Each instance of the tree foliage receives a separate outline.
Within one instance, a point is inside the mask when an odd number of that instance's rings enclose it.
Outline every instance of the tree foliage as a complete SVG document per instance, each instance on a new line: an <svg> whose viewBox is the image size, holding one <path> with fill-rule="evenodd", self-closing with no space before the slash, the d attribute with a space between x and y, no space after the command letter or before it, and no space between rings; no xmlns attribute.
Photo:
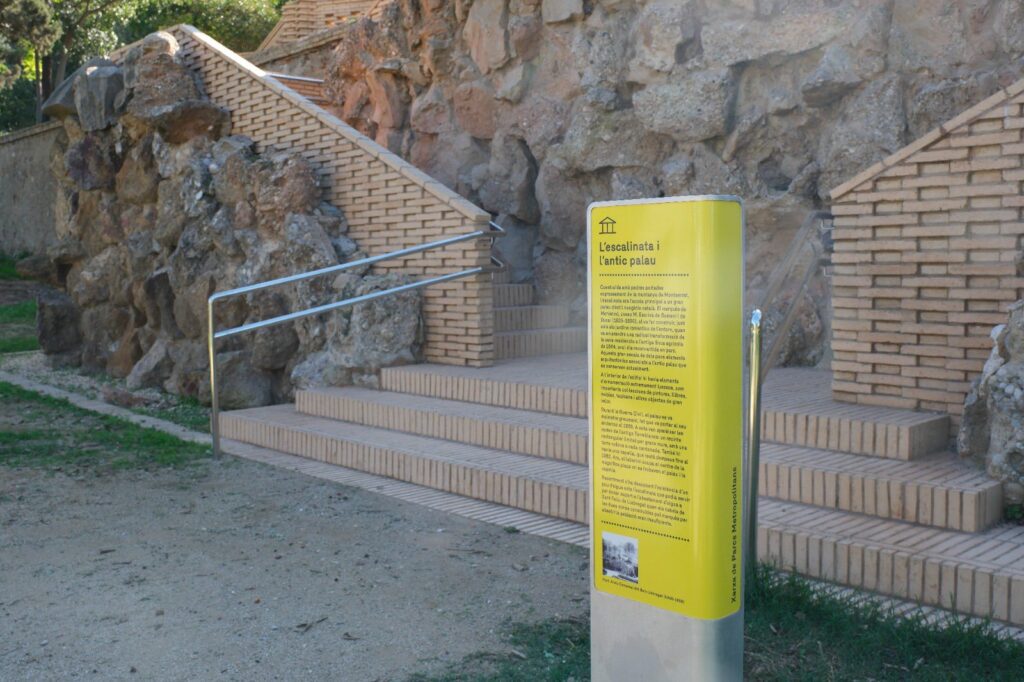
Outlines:
<svg viewBox="0 0 1024 682"><path fill-rule="evenodd" d="M0 7L0 87L10 86L21 74L21 65L28 47L42 52L49 49L60 36L60 27L54 20L52 6L45 0L6 0Z"/></svg>
<svg viewBox="0 0 1024 682"><path fill-rule="evenodd" d="M0 134L2 134L30 126L35 122L36 91L33 81L27 78L18 78L8 87L0 89Z"/></svg>
<svg viewBox="0 0 1024 682"><path fill-rule="evenodd" d="M141 0L131 19L123 26L121 37L124 43L133 42L156 30L181 23L192 24L233 50L243 52L255 50L272 29L279 17L278 2L274 0Z"/></svg>

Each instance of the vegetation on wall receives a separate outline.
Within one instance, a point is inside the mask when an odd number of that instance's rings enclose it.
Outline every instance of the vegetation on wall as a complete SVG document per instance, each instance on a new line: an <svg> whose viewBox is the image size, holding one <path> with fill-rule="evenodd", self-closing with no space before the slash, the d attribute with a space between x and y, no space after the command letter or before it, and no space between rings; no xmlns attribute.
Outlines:
<svg viewBox="0 0 1024 682"><path fill-rule="evenodd" d="M190 23L237 51L253 51L276 23L285 0L5 0L0 6L0 134L41 121L40 105L54 89L79 66L91 57L108 53L119 46L133 42L156 30L180 23Z"/></svg>

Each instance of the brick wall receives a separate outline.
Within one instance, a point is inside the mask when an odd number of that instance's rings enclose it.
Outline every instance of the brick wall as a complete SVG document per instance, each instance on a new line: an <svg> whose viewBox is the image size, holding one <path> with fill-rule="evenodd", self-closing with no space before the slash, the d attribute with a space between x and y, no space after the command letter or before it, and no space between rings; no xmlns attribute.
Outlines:
<svg viewBox="0 0 1024 682"><path fill-rule="evenodd" d="M200 73L210 99L232 111L232 133L249 136L262 148L273 146L302 153L319 171L326 199L343 210L350 227L350 235L368 254L375 255L487 227L490 215L261 71L208 36L187 25L169 29L180 42L187 62ZM488 366L494 359L493 290L489 275L484 274L424 289L425 355L428 362L474 366ZM490 264L489 240L478 240L376 266L378 271L393 271L416 275L437 275Z"/></svg>
<svg viewBox="0 0 1024 682"><path fill-rule="evenodd" d="M282 17L271 33L260 46L261 50L280 44L302 39L318 31L331 28L344 19L366 13L376 0L292 0L282 7Z"/></svg>
<svg viewBox="0 0 1024 682"><path fill-rule="evenodd" d="M835 223L833 351L833 392L836 399L855 403L949 412L957 423L970 382L979 375L993 345L989 337L992 327L1005 322L1008 306L1024 296L1024 279L1019 276L1015 260L1021 247L1024 168L1024 84L1023 80L989 98L831 192Z"/></svg>

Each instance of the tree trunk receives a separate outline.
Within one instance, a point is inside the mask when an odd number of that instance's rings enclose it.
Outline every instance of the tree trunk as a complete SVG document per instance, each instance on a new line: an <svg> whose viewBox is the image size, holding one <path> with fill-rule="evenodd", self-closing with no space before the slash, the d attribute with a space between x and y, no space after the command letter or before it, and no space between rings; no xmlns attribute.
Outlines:
<svg viewBox="0 0 1024 682"><path fill-rule="evenodd" d="M42 115L42 105L44 100L43 95L43 85L41 75L41 67L38 50L34 50L34 72L36 98L35 117L37 123L41 123L43 118Z"/></svg>
<svg viewBox="0 0 1024 682"><path fill-rule="evenodd" d="M47 55L42 58L42 63L41 76L42 80L41 87L41 93L43 96L43 101L48 98L53 91L52 70L51 58Z"/></svg>
<svg viewBox="0 0 1024 682"><path fill-rule="evenodd" d="M69 54L67 49L62 43L55 54L55 67L53 80L51 85L55 87L62 83L67 78L67 67L69 58Z"/></svg>

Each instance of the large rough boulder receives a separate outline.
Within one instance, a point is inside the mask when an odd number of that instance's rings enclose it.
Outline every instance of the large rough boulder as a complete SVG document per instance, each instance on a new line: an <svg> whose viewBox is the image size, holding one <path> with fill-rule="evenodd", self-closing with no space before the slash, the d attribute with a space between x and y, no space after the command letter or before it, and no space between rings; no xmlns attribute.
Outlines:
<svg viewBox="0 0 1024 682"><path fill-rule="evenodd" d="M108 134L97 132L84 135L79 141L69 146L65 158L67 176L80 190L94 190L111 189L114 185L117 174L120 169L121 160L116 148L116 141Z"/></svg>
<svg viewBox="0 0 1024 682"><path fill-rule="evenodd" d="M906 134L907 126L904 109L904 94L898 77L892 76L871 83L853 98L852 105L836 123L828 136L822 137L823 163L825 170L820 180L828 186L837 185L878 160L896 151L909 141Z"/></svg>
<svg viewBox="0 0 1024 682"><path fill-rule="evenodd" d="M179 46L173 36L163 31L146 37L138 47L127 54L124 59L125 83L129 93L126 97L126 126L137 136L154 127L169 144L179 144L202 134L215 139L226 133L229 127L229 113L203 97L195 74L178 59Z"/></svg>
<svg viewBox="0 0 1024 682"><path fill-rule="evenodd" d="M421 303L420 291L412 290L358 304L331 324L325 350L310 356L296 366L292 373L292 380L297 388L302 388L327 382L339 384L352 383L375 388L379 386L378 370L383 367L415 363L422 340ZM369 275L361 280L348 275L341 276L335 285L354 296L361 296L392 288L410 282L404 275Z"/></svg>
<svg viewBox="0 0 1024 682"><path fill-rule="evenodd" d="M81 340L79 329L80 311L70 297L64 293L47 288L42 290L37 299L37 310L36 323L37 335L44 353L66 362L77 364L77 357Z"/></svg>
<svg viewBox="0 0 1024 682"><path fill-rule="evenodd" d="M651 85L636 94L633 100L638 120L648 129L685 141L700 141L720 136L726 132L728 123L728 109L732 92L731 83L731 72L727 69L697 72L677 82L660 85Z"/></svg>
<svg viewBox="0 0 1024 682"><path fill-rule="evenodd" d="M109 127L116 122L119 112L118 100L124 88L124 80L122 70L116 66L97 66L85 66L77 77L74 87L74 99L75 107L82 129L87 132L101 130Z"/></svg>
<svg viewBox="0 0 1024 682"><path fill-rule="evenodd" d="M465 23L464 36L468 44L471 57L482 73L487 73L504 65L510 58L507 33L508 13L508 2L504 0L478 0L472 4Z"/></svg>
<svg viewBox="0 0 1024 682"><path fill-rule="evenodd" d="M962 457L969 457L983 464L991 476L1004 482L1004 490L1007 504L1024 504L1024 300L1011 306L1008 322L993 329L992 336L994 347L981 375L975 382L965 401L965 407L957 442L958 451Z"/></svg>
<svg viewBox="0 0 1024 682"><path fill-rule="evenodd" d="M80 75L91 69L117 67L115 63L105 58L92 58L86 62L55 88L42 106L42 113L48 117L62 120L68 116L77 115L76 90Z"/></svg>

